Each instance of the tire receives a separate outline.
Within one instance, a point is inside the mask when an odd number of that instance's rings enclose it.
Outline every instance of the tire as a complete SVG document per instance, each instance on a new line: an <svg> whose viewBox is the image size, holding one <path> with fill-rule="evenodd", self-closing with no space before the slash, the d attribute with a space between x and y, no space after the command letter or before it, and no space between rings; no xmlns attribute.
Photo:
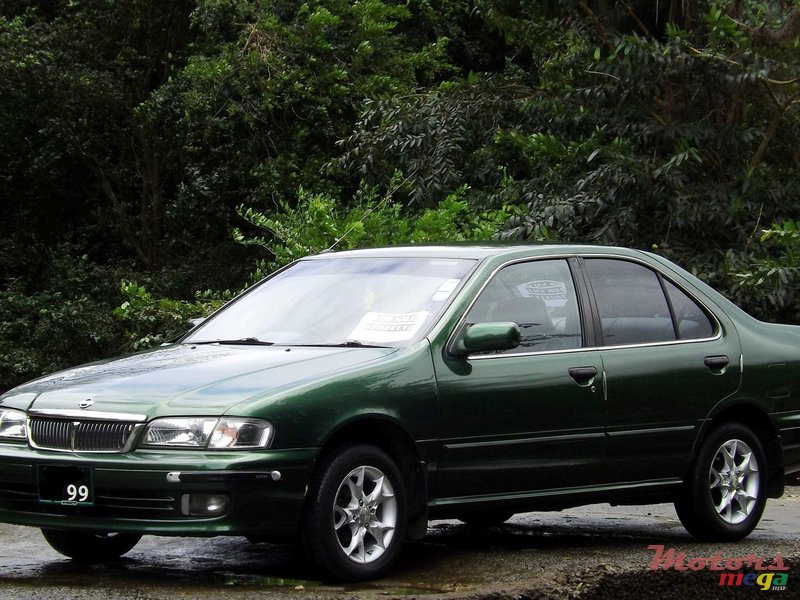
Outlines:
<svg viewBox="0 0 800 600"><path fill-rule="evenodd" d="M80 562L95 563L106 562L116 559L128 552L138 543L142 536L137 534L119 533L98 534L76 531L49 529L42 529L42 534L50 546L59 553Z"/></svg>
<svg viewBox="0 0 800 600"><path fill-rule="evenodd" d="M515 513L508 511L486 511L463 513L456 518L472 527L479 528L487 528L500 526L514 516Z"/></svg>
<svg viewBox="0 0 800 600"><path fill-rule="evenodd" d="M330 576L343 581L359 581L377 578L388 571L397 558L405 538L407 521L407 506L404 482L400 472L392 459L379 448L367 445L347 445L322 460L311 482L303 524L303 540L310 559Z"/></svg>
<svg viewBox="0 0 800 600"><path fill-rule="evenodd" d="M757 437L746 426L736 423L726 423L711 432L702 444L687 478L681 495L675 502L676 513L689 534L703 541L714 542L737 541L749 535L759 522L766 504L768 470L764 451Z"/></svg>

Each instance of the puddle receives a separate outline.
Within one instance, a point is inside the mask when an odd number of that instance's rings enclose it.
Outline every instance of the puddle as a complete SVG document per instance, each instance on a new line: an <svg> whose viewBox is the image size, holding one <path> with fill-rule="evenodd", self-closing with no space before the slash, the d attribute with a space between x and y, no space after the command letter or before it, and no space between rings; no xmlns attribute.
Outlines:
<svg viewBox="0 0 800 600"><path fill-rule="evenodd" d="M211 578L215 585L269 588L314 588L323 584L319 581L271 576L266 576L251 574L220 573Z"/></svg>

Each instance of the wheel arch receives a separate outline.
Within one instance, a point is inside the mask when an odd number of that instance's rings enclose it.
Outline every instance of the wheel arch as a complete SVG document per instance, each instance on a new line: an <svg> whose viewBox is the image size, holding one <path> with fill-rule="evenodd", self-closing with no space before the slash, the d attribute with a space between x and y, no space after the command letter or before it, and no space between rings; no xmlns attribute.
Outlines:
<svg viewBox="0 0 800 600"><path fill-rule="evenodd" d="M425 463L421 458L416 444L412 436L391 416L383 414L364 414L343 423L329 435L322 445L315 464L315 470L325 457L333 453L343 446L356 443L372 445L386 452L396 463L403 476L408 498L408 538L419 539L426 535L428 515L427 507L428 489Z"/></svg>
<svg viewBox="0 0 800 600"><path fill-rule="evenodd" d="M753 404L739 403L725 408L713 417L708 423L703 434L698 441L698 446L715 429L724 423L738 423L750 429L760 441L766 457L768 469L767 486L768 497L775 498L782 496L784 490L783 453L779 434L774 424L766 412Z"/></svg>

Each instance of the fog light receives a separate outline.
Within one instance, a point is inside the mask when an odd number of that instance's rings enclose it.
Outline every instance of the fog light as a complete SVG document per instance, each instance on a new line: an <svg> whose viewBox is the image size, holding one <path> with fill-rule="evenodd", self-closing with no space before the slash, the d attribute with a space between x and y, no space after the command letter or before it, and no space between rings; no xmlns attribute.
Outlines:
<svg viewBox="0 0 800 600"><path fill-rule="evenodd" d="M215 494L185 494L181 496L181 510L182 514L190 516L218 516L224 514L228 509L231 501L227 495Z"/></svg>

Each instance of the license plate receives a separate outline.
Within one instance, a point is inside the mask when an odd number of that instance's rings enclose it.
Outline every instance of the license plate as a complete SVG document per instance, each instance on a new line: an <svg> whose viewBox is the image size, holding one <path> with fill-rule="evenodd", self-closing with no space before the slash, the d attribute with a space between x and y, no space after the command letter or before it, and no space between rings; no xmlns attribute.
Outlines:
<svg viewBox="0 0 800 600"><path fill-rule="evenodd" d="M94 498L91 469L83 467L45 466L40 465L38 469L38 477L39 497L40 501L48 503L56 503L66 506L86 506L93 505Z"/></svg>

